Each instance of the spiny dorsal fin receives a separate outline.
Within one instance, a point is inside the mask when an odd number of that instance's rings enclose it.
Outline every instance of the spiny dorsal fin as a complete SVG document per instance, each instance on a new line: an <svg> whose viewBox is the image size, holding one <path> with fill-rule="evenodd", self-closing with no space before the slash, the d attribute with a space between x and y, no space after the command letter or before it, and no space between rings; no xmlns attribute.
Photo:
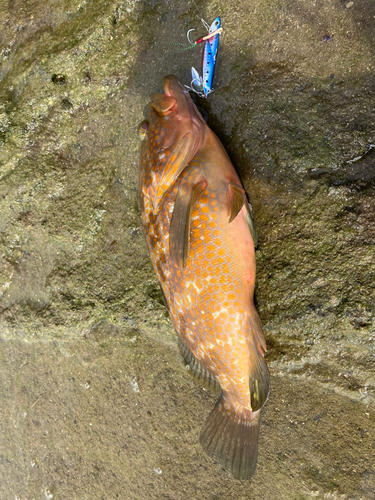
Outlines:
<svg viewBox="0 0 375 500"><path fill-rule="evenodd" d="M233 221L233 219L237 216L241 209L243 205L247 200L246 199L245 191L239 186L233 183L229 183L229 192L230 208L230 212L229 223Z"/></svg>
<svg viewBox="0 0 375 500"><path fill-rule="evenodd" d="M169 248L172 259L176 262L179 267L185 268L189 254L190 246L190 229L191 215L194 204L198 196L205 188L207 184L205 180L194 183L186 179L182 179L178 191L174 207L170 226L169 243Z"/></svg>
<svg viewBox="0 0 375 500"><path fill-rule="evenodd" d="M220 393L221 389L220 385L216 378L209 371L209 370L202 365L190 350L183 342L179 337L178 343L181 354L184 360L185 365L189 367L189 370L192 376L199 382L207 388L215 392Z"/></svg>

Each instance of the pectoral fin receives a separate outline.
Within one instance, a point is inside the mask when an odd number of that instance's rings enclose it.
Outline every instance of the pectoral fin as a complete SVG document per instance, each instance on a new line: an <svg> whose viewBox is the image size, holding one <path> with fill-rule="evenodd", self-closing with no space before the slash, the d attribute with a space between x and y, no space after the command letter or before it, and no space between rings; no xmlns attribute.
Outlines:
<svg viewBox="0 0 375 500"><path fill-rule="evenodd" d="M177 195L172 216L170 228L169 241L170 255L180 268L184 268L186 264L189 255L190 243L189 244L191 215L194 204L201 191L204 190L207 184L206 181L201 180L196 183L183 179L180 184Z"/></svg>
<svg viewBox="0 0 375 500"><path fill-rule="evenodd" d="M229 190L230 210L230 214L229 223L233 221L240 211L245 202L247 202L246 197L245 191L239 186L233 183L229 183Z"/></svg>

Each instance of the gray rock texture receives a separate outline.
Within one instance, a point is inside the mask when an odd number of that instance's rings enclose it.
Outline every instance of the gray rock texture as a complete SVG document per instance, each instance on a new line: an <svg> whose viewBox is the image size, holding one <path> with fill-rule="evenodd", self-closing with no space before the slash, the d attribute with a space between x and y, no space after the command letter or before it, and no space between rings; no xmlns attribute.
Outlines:
<svg viewBox="0 0 375 500"><path fill-rule="evenodd" d="M356 0L182 1L0 0L0 500L203 499L265 500L340 499L375 499L375 323L375 241L375 3L371 0ZM174 332L145 247L138 205L138 167L140 144L136 131L151 92L161 92L163 75L174 74L189 85L191 66L200 67L201 47L186 50L186 30L196 27L197 38L205 34L199 16L210 22L220 14L224 30L220 43L214 90L207 100L196 99L237 168L252 204L259 238L256 299L267 341L272 390L262 416L258 469L253 481L240 483L202 453L199 443L200 426L215 404L215 397L190 379L181 362Z"/></svg>

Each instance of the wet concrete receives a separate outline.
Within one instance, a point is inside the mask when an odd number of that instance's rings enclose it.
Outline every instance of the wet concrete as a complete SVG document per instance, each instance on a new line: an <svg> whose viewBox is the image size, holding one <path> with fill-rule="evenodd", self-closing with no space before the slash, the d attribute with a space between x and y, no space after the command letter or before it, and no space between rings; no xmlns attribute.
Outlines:
<svg viewBox="0 0 375 500"><path fill-rule="evenodd" d="M0 8L1 31L0 110L0 498L25 500L50 498L125 499L158 498L375 499L374 326L375 149L374 6L372 1L343 1L199 2L38 2L26 3L15 0ZM180 51L188 28L203 29L197 15L209 20L221 14L223 26L214 91L207 100L197 99L239 171L253 207L260 243L257 252L258 278L255 296L267 339L272 391L262 417L258 473L250 483L238 483L203 454L198 441L200 426L216 399L187 376L180 361L174 333L147 254L141 226L138 203L138 171L139 145L136 130L150 93L161 90L162 76L172 72L188 85L191 65L200 67L201 49Z"/></svg>

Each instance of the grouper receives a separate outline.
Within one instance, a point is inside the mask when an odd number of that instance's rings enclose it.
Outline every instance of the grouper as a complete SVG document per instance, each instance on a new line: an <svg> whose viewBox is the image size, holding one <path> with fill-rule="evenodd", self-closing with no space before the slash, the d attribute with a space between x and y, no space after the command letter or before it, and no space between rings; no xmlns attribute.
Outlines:
<svg viewBox="0 0 375 500"><path fill-rule="evenodd" d="M186 365L192 375L207 387L218 392L221 397L204 424L200 434L200 442L205 452L224 467L230 469L234 478L243 480L250 479L256 469L260 420L260 411L268 397L270 386L269 372L264 357L266 346L259 316L254 305L255 263L256 235L246 194L237 174L221 142L205 122L186 90L175 76L166 76L163 81L164 94L152 94L147 116L138 129L142 139L140 167L140 195L142 219L151 260L166 301L171 319L178 335L180 349Z"/></svg>

